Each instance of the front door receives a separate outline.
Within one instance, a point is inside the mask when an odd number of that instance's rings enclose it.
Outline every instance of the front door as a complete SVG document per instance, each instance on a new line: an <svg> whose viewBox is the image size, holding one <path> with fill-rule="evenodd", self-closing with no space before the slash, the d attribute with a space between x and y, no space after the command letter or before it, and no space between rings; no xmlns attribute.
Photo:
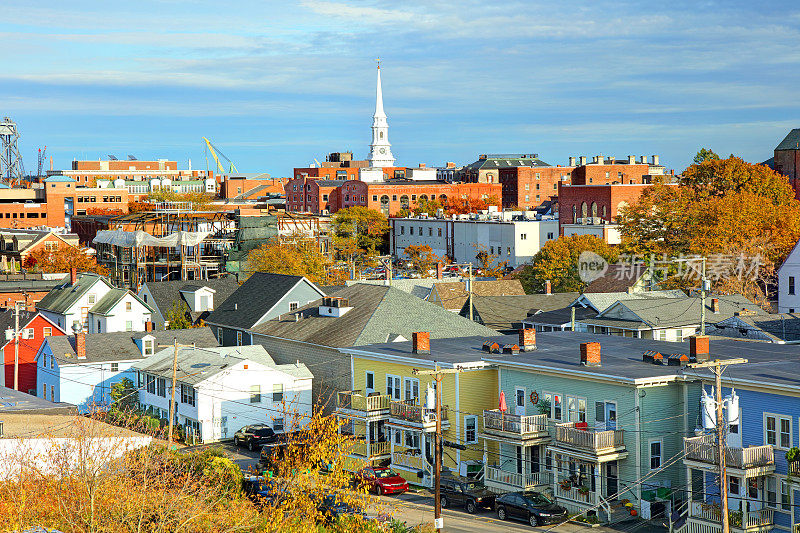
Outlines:
<svg viewBox="0 0 800 533"><path fill-rule="evenodd" d="M525 406L526 390L527 389L518 387L515 390L515 414L519 416L525 416L526 412Z"/></svg>
<svg viewBox="0 0 800 533"><path fill-rule="evenodd" d="M606 430L616 430L617 410L616 403L612 402L606 402L605 407Z"/></svg>
<svg viewBox="0 0 800 533"><path fill-rule="evenodd" d="M606 464L606 492L605 496L608 498L614 497L618 491L618 466L617 461L612 461L607 463Z"/></svg>
<svg viewBox="0 0 800 533"><path fill-rule="evenodd" d="M528 450L529 472L532 473L538 473L540 470L540 446L531 446L527 448Z"/></svg>

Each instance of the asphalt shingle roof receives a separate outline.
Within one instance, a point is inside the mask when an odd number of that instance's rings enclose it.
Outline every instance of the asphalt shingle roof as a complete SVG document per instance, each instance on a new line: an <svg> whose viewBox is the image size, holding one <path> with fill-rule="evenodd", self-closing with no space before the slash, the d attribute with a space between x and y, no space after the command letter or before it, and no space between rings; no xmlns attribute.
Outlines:
<svg viewBox="0 0 800 533"><path fill-rule="evenodd" d="M151 306L144 302L135 294L131 291L124 289L112 289L99 300L89 311L94 314L103 315L107 315L125 296L129 294L141 303L146 308L152 312L153 310Z"/></svg>
<svg viewBox="0 0 800 533"><path fill-rule="evenodd" d="M473 296L495 296L518 295L526 295L519 279L501 280L477 280L473 281ZM468 298L468 292L466 286L466 281L458 282L447 282L435 284L431 291L436 291L444 309L462 309Z"/></svg>
<svg viewBox="0 0 800 533"><path fill-rule="evenodd" d="M356 284L336 292L335 297L347 298L352 308L340 317L322 316L318 311L321 300L302 307L295 313L267 321L252 329L252 333L294 340L332 347L347 347L385 341L398 335L409 338L414 331L429 331L431 338L464 335L498 335L495 331L392 287L363 284ZM302 315L301 319L296 319L296 315Z"/></svg>
<svg viewBox="0 0 800 533"><path fill-rule="evenodd" d="M566 307L579 295L575 291L565 293L492 296L473 296L473 308L475 313L486 326L499 331L518 329L521 325L522 320L526 319L529 315L538 311L550 311ZM469 317L469 303L467 299L462 308L460 314L465 317Z"/></svg>
<svg viewBox="0 0 800 533"><path fill-rule="evenodd" d="M683 291L677 290L649 291L644 291L628 293L629 292L585 293L575 300L585 300L588 304L599 312L603 311L618 301L643 299L684 298L688 297Z"/></svg>
<svg viewBox="0 0 800 533"><path fill-rule="evenodd" d="M476 170L484 168L490 168L494 169L520 167L547 167L552 166L535 157L527 154L489 154L484 158L482 158L466 166L465 169Z"/></svg>
<svg viewBox="0 0 800 533"><path fill-rule="evenodd" d="M184 296L181 292L190 286L207 287L214 290L214 308L220 308L229 297L240 287L234 276L228 276L223 278L206 280L179 280L155 282L149 282L145 285L154 299L153 306L158 308L163 317L171 308L175 301L188 313L190 308ZM205 313L191 313L194 322Z"/></svg>
<svg viewBox="0 0 800 533"><path fill-rule="evenodd" d="M642 264L629 265L619 264L610 264L605 274L601 277L590 282L584 291L588 293L600 293L625 292L639 281L641 277L647 273L647 267Z"/></svg>
<svg viewBox="0 0 800 533"><path fill-rule="evenodd" d="M209 327L178 330L173 330L146 332L122 332L86 334L86 359L77 359L74 336L46 337L52 353L61 364L81 364L93 362L102 362L132 360L143 358L140 348L136 344L135 340L151 334L154 338L156 346L160 344L172 344L175 338L179 344L188 344L193 343L199 347L215 347L219 345L217 340Z"/></svg>
<svg viewBox="0 0 800 533"><path fill-rule="evenodd" d="M53 289L36 305L38 309L44 309L59 314L63 314L84 294L99 280L108 284L103 277L92 273L80 273L74 286L70 284L69 277L66 277L63 283Z"/></svg>
<svg viewBox="0 0 800 533"><path fill-rule="evenodd" d="M784 139L774 150L797 150L800 145L800 128L796 128L791 130Z"/></svg>
<svg viewBox="0 0 800 533"><path fill-rule="evenodd" d="M252 328L259 319L272 308L294 287L304 279L302 276L295 276L280 274L260 272L255 272L219 306L206 319L206 323L241 329Z"/></svg>

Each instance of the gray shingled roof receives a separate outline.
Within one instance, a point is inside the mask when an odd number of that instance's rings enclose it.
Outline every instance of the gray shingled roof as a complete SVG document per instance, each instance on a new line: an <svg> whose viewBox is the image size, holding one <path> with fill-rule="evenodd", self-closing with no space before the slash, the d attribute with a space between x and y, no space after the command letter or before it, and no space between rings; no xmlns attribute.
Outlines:
<svg viewBox="0 0 800 533"><path fill-rule="evenodd" d="M473 296L495 296L518 295L526 295L519 279L506 279L496 280L473 280ZM468 299L467 281L457 281L455 282L445 282L435 284L431 290L436 292L444 308L461 310Z"/></svg>
<svg viewBox="0 0 800 533"><path fill-rule="evenodd" d="M155 282L149 282L145 284L154 300L153 304L164 317L171 308L176 301L187 313L191 311L181 291L190 286L204 286L214 290L214 307L218 308L240 287L234 276L228 276L223 278L204 280L179 280ZM205 313L190 313L194 322Z"/></svg>
<svg viewBox="0 0 800 533"><path fill-rule="evenodd" d="M584 299L595 309L600 313L618 301L645 299L684 298L689 298L683 291L676 289L674 290L644 291L630 293L626 292L586 293L580 295L572 305L574 305L579 300Z"/></svg>
<svg viewBox="0 0 800 533"><path fill-rule="evenodd" d="M251 330L252 333L334 347L347 347L382 342L399 334L409 339L414 331L429 331L432 338L471 335L497 336L495 331L464 318L443 308L391 287L362 284L356 284L336 292L335 297L347 298L352 309L340 317L321 316L318 311L320 300L300 308L297 312L264 322ZM303 318L296 320L295 316L300 314Z"/></svg>
<svg viewBox="0 0 800 533"><path fill-rule="evenodd" d="M751 340L756 340L780 343L785 342L800 341L800 313L784 313L782 314L769 314L750 316L735 316L719 321L709 329L711 335Z"/></svg>
<svg viewBox="0 0 800 533"><path fill-rule="evenodd" d="M80 273L75 285L69 284L69 277L65 278L65 282L50 291L41 301L37 303L37 308L50 311L59 314L63 314L84 294L99 280L107 284L109 283L101 276L91 273Z"/></svg>
<svg viewBox="0 0 800 533"><path fill-rule="evenodd" d="M295 276L263 272L255 272L234 292L230 295L222 305L217 307L206 319L206 323L240 329L252 328L260 318L276 305L289 291L304 279L302 276Z"/></svg>
<svg viewBox="0 0 800 533"><path fill-rule="evenodd" d="M147 335L155 336L155 345L172 344L175 338L179 344L187 344L194 343L199 347L215 347L220 345L209 327L178 330L173 330L146 332L122 332L86 334L86 359L77 359L74 336L46 337L52 353L61 364L81 364L95 362L104 362L134 360L144 358L135 340Z"/></svg>
<svg viewBox="0 0 800 533"><path fill-rule="evenodd" d="M466 166L465 169L476 170L485 168L490 169L521 167L549 167L552 166L542 161L536 157L532 157L528 154L487 154L486 158L480 159Z"/></svg>
<svg viewBox="0 0 800 533"><path fill-rule="evenodd" d="M141 303L144 307L153 312L153 308L139 298L136 294L129 290L125 289L112 289L99 300L89 311L94 314L107 316L111 311L125 296L129 294Z"/></svg>
<svg viewBox="0 0 800 533"><path fill-rule="evenodd" d="M257 345L245 346L202 348L193 348L189 347L179 348L178 355L177 379L182 382L194 385L206 380L218 373L240 362L247 360L270 367L298 378L313 378L312 374L304 364L276 365L274 361L263 346ZM171 348L167 348L132 365L135 369L171 379L174 352Z"/></svg>
<svg viewBox="0 0 800 533"><path fill-rule="evenodd" d="M784 139L774 150L797 150L800 145L800 128L796 128L791 130Z"/></svg>
<svg viewBox="0 0 800 533"><path fill-rule="evenodd" d="M517 295L495 296L473 296L473 303L474 317L488 327L500 331L519 329L523 320L533 313L540 311L550 311L566 307L578 297L578 292L568 292L564 293ZM469 301L465 301L459 315L469 317Z"/></svg>

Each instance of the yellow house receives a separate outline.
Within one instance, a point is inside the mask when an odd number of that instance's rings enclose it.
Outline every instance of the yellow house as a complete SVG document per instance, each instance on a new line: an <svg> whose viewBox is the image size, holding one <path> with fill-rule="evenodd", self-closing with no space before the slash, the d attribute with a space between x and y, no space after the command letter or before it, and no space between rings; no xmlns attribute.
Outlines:
<svg viewBox="0 0 800 533"><path fill-rule="evenodd" d="M373 464L388 464L409 481L423 486L432 486L434 461L435 409L429 409L426 400L428 393L435 397L435 378L430 375L417 375L414 370L432 370L436 368L453 371L443 375L441 417L443 437L446 444L443 450L443 469L465 474L482 472L484 449L480 437L483 432L483 410L498 407L498 389L497 368L480 360L486 354L480 350L465 351L461 348L464 338L428 340L427 333L414 333L414 340L340 349L351 358L351 390L338 393L335 415L346 419L345 430L351 432L357 440L352 457ZM482 345L485 339L475 337L473 345Z"/></svg>

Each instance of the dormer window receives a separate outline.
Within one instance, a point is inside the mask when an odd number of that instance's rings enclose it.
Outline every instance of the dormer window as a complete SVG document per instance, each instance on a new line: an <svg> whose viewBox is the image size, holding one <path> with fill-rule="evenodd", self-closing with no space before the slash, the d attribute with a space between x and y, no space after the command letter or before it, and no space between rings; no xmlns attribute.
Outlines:
<svg viewBox="0 0 800 533"><path fill-rule="evenodd" d="M142 352L144 356L149 356L153 355L154 351L154 339L150 338L144 338L143 341L143 348Z"/></svg>

